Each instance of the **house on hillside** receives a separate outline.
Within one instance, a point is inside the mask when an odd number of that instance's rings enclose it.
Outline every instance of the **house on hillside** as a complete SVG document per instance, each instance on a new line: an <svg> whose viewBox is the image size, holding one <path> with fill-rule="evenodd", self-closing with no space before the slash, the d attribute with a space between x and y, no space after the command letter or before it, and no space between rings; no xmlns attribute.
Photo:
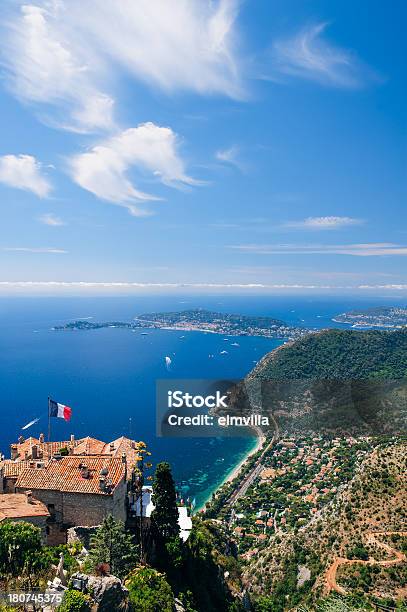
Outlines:
<svg viewBox="0 0 407 612"><path fill-rule="evenodd" d="M65 543L67 528L75 526L97 526L109 515L126 522L127 478L127 465L126 456L121 457L80 455L69 456L59 456L49 461L45 467L37 468L28 467L20 472L15 483L16 494L31 491L33 496L45 505L50 515L47 521L48 543L53 544Z"/></svg>
<svg viewBox="0 0 407 612"><path fill-rule="evenodd" d="M47 521L51 516L45 504L34 498L31 491L26 491L25 493L17 494L9 494L5 493L0 496L0 521L9 520L13 522L24 521L33 524L41 529L43 541L47 543Z"/></svg>
<svg viewBox="0 0 407 612"><path fill-rule="evenodd" d="M21 435L16 443L11 444L11 461L15 462L28 461L42 461L47 462L56 456L79 455L121 457L126 455L128 465L133 466L140 458L138 447L140 443L123 436L108 443L89 436L76 439L74 435L71 435L69 440L53 442L46 442L42 433L38 438L30 437L26 439Z"/></svg>

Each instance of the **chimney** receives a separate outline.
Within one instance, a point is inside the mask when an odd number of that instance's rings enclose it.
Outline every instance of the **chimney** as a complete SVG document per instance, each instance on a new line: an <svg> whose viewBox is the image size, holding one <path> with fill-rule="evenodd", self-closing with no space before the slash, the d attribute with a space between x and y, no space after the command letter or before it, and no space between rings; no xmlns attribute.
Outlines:
<svg viewBox="0 0 407 612"><path fill-rule="evenodd" d="M1 465L0 467L0 493L1 495L4 491L4 469Z"/></svg>
<svg viewBox="0 0 407 612"><path fill-rule="evenodd" d="M39 455L38 450L39 450L37 445L33 445L31 449L31 453L32 459L36 459L35 460L39 458Z"/></svg>
<svg viewBox="0 0 407 612"><path fill-rule="evenodd" d="M11 444L10 449L11 447L11 460L15 461L14 460L18 457L18 448L16 444Z"/></svg>
<svg viewBox="0 0 407 612"><path fill-rule="evenodd" d="M32 492L31 490L28 490L24 493L26 493L26 500L28 504L32 504L33 503Z"/></svg>
<svg viewBox="0 0 407 612"><path fill-rule="evenodd" d="M99 489L102 491L106 490L105 489L106 483L106 477L102 475L100 475L99 478Z"/></svg>
<svg viewBox="0 0 407 612"><path fill-rule="evenodd" d="M115 448L114 444L112 441L109 446L110 446L110 452L114 452Z"/></svg>
<svg viewBox="0 0 407 612"><path fill-rule="evenodd" d="M89 470L86 464L80 464L80 469L81 477L85 479L89 478L90 475Z"/></svg>
<svg viewBox="0 0 407 612"><path fill-rule="evenodd" d="M24 443L25 439L24 437L20 435L18 439L18 443L20 444Z"/></svg>
<svg viewBox="0 0 407 612"><path fill-rule="evenodd" d="M44 434L42 433L40 433L39 437L39 441L42 445L44 442Z"/></svg>
<svg viewBox="0 0 407 612"><path fill-rule="evenodd" d="M122 455L122 465L123 463L125 468L124 477L126 481L127 479L127 457L125 452L123 452Z"/></svg>
<svg viewBox="0 0 407 612"><path fill-rule="evenodd" d="M71 434L70 437L70 442L73 443L75 442L75 438L74 434Z"/></svg>

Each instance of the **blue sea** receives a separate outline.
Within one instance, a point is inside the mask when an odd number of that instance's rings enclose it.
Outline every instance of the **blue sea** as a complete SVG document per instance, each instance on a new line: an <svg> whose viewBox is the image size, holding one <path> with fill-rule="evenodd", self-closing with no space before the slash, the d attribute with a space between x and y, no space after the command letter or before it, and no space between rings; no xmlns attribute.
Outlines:
<svg viewBox="0 0 407 612"><path fill-rule="evenodd" d="M89 435L108 442L124 434L147 443L154 463L164 460L171 462L176 483L185 496L195 497L198 506L205 501L254 444L252 438L160 438L155 435L155 385L157 379L238 379L246 375L260 358L281 344L280 340L250 337L238 338L239 347L229 348L227 356L219 353L226 348L222 335L149 329L148 336L121 329L69 332L54 332L51 327L77 319L91 317L90 321L129 320L141 313L190 309L198 307L231 313L275 316L290 323L314 328L341 327L330 320L337 314L356 307L402 303L393 299L381 299L285 297L156 296L151 297L45 298L0 298L0 450L9 458L9 446L22 432L21 427L38 416L41 420L23 433L35 436L47 431L47 396L72 407L73 415L69 424L53 418L52 439L68 439L71 433L78 437ZM172 361L170 372L165 365L165 356L170 356Z"/></svg>

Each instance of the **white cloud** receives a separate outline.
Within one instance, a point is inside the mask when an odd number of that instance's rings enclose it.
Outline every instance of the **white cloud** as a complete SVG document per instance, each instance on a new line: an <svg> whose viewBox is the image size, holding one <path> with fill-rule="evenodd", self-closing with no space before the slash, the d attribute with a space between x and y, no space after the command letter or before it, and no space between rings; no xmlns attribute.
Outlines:
<svg viewBox="0 0 407 612"><path fill-rule="evenodd" d="M244 170L244 166L239 159L239 153L240 153L239 149L235 144L230 147L225 149L218 150L215 154L215 158L220 162L232 165L242 171Z"/></svg>
<svg viewBox="0 0 407 612"><path fill-rule="evenodd" d="M7 78L11 89L20 100L36 103L46 103L56 106L59 112L55 120L59 126L76 130L91 130L97 128L111 128L113 99L96 87L93 74L96 67L89 64L90 58L81 52L79 42L77 49L69 31L69 22L65 21L66 16L62 10L63 5L59 3L40 2L36 4L22 5L19 13L10 18L7 31L3 37L2 52L2 62L6 69Z"/></svg>
<svg viewBox="0 0 407 612"><path fill-rule="evenodd" d="M315 25L308 26L292 37L276 41L273 47L275 67L278 71L285 74L315 81L325 85L346 88L357 88L363 85L366 80L372 78L372 71L363 65L352 52L332 45L323 39L322 35L327 27L328 23L320 23Z"/></svg>
<svg viewBox="0 0 407 612"><path fill-rule="evenodd" d="M61 254L66 254L68 251L62 249L50 247L3 247L2 250L8 252L15 252L38 253Z"/></svg>
<svg viewBox="0 0 407 612"><path fill-rule="evenodd" d="M301 221L293 222L288 222L283 225L283 227L294 229L325 230L333 230L356 225L362 224L364 220L349 217L329 216L323 217L309 217Z"/></svg>
<svg viewBox="0 0 407 612"><path fill-rule="evenodd" d="M295 254L307 255L312 254L331 254L361 256L393 256L391 255L407 256L407 246L399 245L391 243L363 243L361 244L323 245L318 244L306 245L285 244L279 245L258 245L254 244L248 245L233 245L228 247L234 250L250 254L268 255Z"/></svg>
<svg viewBox="0 0 407 612"><path fill-rule="evenodd" d="M127 176L128 171L133 167L151 173L164 184L174 187L182 185L194 185L199 183L186 174L184 163L177 153L178 143L176 134L169 128L161 127L149 122L134 128L130 128L94 147L88 152L75 156L69 160L69 171L73 180L83 188L89 191L99 198L127 208L131 214L138 216L147 214L144 210L139 208L137 204L151 200L158 200L156 196L140 191Z"/></svg>
<svg viewBox="0 0 407 612"><path fill-rule="evenodd" d="M35 157L28 155L5 155L0 158L0 182L12 187L32 192L42 198L48 196L52 188L50 183L44 175L43 177L41 164Z"/></svg>
<svg viewBox="0 0 407 612"><path fill-rule="evenodd" d="M139 80L166 91L188 90L203 94L219 93L239 99L243 94L241 83L235 26L239 0L227 0L192 2L188 0L122 0L87 0L85 8L82 0L38 0L30 4L24 4L19 0L9 14L1 37L2 61L10 88L22 101L52 105L59 110L55 119L59 126L86 131L111 127L114 95L110 90L114 89L113 74L117 78L122 70Z"/></svg>
<svg viewBox="0 0 407 612"><path fill-rule="evenodd" d="M16 290L41 291L50 293L73 290L74 292L99 291L107 291L117 293L121 291L126 292L148 290L181 290L188 289L201 291L202 290L255 290L277 290L310 290L314 291L327 290L374 290L407 291L407 284L382 284L340 285L312 284L295 283L289 284L247 283L208 283L204 282L188 283L175 282L171 283L159 283L115 282L69 281L0 281L0 291Z"/></svg>
<svg viewBox="0 0 407 612"><path fill-rule="evenodd" d="M65 224L65 223L58 217L52 213L45 213L39 217L39 221L44 224L50 226L56 226L54 227L66 225Z"/></svg>

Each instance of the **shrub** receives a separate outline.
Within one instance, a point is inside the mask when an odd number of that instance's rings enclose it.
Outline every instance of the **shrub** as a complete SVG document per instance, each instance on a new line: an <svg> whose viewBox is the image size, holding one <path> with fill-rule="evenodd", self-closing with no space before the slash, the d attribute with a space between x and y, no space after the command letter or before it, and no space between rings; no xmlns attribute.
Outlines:
<svg viewBox="0 0 407 612"><path fill-rule="evenodd" d="M164 575L153 569L146 567L142 567L134 570L130 573L125 583L126 588L129 590L129 599L134 609L138 612L172 612L174 604L174 596L171 588Z"/></svg>
<svg viewBox="0 0 407 612"><path fill-rule="evenodd" d="M72 589L67 589L64 594L62 604L57 608L58 612L89 612L91 609L91 601L90 597L86 595L79 591Z"/></svg>

